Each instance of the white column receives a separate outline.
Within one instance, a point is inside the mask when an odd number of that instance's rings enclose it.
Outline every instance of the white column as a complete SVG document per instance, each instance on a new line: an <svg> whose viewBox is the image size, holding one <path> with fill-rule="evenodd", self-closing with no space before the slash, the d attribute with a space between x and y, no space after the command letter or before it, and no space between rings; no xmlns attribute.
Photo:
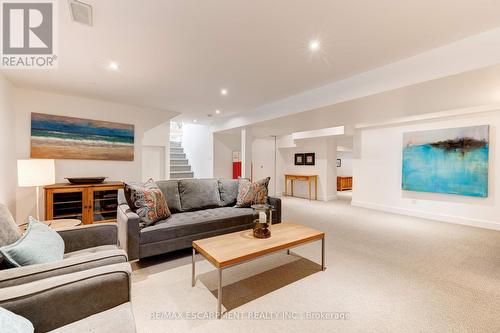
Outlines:
<svg viewBox="0 0 500 333"><path fill-rule="evenodd" d="M337 179L337 144L335 138L326 138L326 157L327 161L326 166L327 164L326 175L326 186L324 190L324 200L326 201L333 200L337 199L336 183Z"/></svg>
<svg viewBox="0 0 500 333"><path fill-rule="evenodd" d="M242 173L242 177L252 179L252 169L251 171L252 165L252 139L251 130L248 128L243 128L241 131L241 153Z"/></svg>

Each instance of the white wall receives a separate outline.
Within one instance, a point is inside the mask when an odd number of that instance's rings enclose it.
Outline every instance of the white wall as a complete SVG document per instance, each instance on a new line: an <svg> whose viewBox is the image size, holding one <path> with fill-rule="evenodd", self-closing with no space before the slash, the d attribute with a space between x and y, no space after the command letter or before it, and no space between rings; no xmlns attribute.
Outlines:
<svg viewBox="0 0 500 333"><path fill-rule="evenodd" d="M0 202L8 206L13 215L15 214L16 204L17 173L15 148L16 144L15 131L15 112L12 99L13 88L9 81L0 74L0 161Z"/></svg>
<svg viewBox="0 0 500 333"><path fill-rule="evenodd" d="M158 180L162 180L169 179L170 173L170 121L167 121L146 131L143 136L142 141L142 158L141 179L145 181L151 178Z"/></svg>
<svg viewBox="0 0 500 333"><path fill-rule="evenodd" d="M142 147L143 134L148 130L167 121L176 114L162 110L140 107L81 97L32 90L16 89L14 93L14 104L16 112L16 134L14 138L17 142L16 152L17 158L30 158L30 114L34 112L68 116L126 123L135 125L135 140L134 161L107 161L85 160L56 160L56 181L63 182L65 177L72 176L108 176L108 180L141 181ZM34 189L28 188L17 188L17 217L19 222L25 220L29 215L34 214L35 201L34 196Z"/></svg>
<svg viewBox="0 0 500 333"><path fill-rule="evenodd" d="M337 158L342 160L341 161L341 167L337 168L337 172L338 176L352 176L352 164L353 154L352 152L338 151L337 154Z"/></svg>
<svg viewBox="0 0 500 333"><path fill-rule="evenodd" d="M253 180L256 181L267 177L271 177L271 179L268 187L269 191L269 195L275 196L275 189L276 177L280 177L280 175L277 171L275 176L275 142L274 138L254 138L252 144L252 152ZM276 150L276 159L278 154Z"/></svg>
<svg viewBox="0 0 500 333"><path fill-rule="evenodd" d="M322 138L318 139L312 139L296 141L296 147L292 148L280 148L278 156L278 189L279 193L283 193L285 189L284 176L285 173L294 174L299 174L318 175L318 200L328 201L336 198L336 190L333 178L336 178L336 145L328 138ZM303 165L299 166L294 165L294 157L295 153L315 153L315 166L309 166ZM308 188L306 182L294 182L294 196L308 198ZM288 194L290 194L290 182L288 185ZM333 168L328 166L333 164Z"/></svg>
<svg viewBox="0 0 500 333"><path fill-rule="evenodd" d="M487 113L467 115L444 120L423 121L409 125L375 128L362 130L360 134L360 158L353 161L354 180L353 205L433 219L447 222L465 224L496 229L500 231L500 203L498 197L500 190L500 183L498 179L498 161L500 150L498 143L498 128L500 128L500 111ZM404 132L481 125L490 124L490 157L489 180L489 198L480 198L443 194L402 191L401 187L402 173L402 137Z"/></svg>
<svg viewBox="0 0 500 333"><path fill-rule="evenodd" d="M212 178L214 173L213 168L213 136L209 127L204 125L184 124L182 131L182 145L194 173L194 178Z"/></svg>
<svg viewBox="0 0 500 333"><path fill-rule="evenodd" d="M239 134L213 133L213 178L223 178L232 179L232 151L241 151L241 137Z"/></svg>

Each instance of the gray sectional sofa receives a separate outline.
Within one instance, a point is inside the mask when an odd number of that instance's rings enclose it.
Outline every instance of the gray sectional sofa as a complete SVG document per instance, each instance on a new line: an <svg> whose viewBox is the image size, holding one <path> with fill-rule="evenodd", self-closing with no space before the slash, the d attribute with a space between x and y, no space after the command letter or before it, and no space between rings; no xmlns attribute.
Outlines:
<svg viewBox="0 0 500 333"><path fill-rule="evenodd" d="M191 247L194 240L252 228L254 216L252 208L235 208L239 180L198 179L156 181L156 183L163 192L172 215L167 219L150 226L141 229L139 224L140 220L138 215L131 211L121 190L119 196L118 225L120 246L127 251L129 260L140 259L151 256ZM274 207L273 218L273 223L281 223L281 199L269 197L269 204Z"/></svg>

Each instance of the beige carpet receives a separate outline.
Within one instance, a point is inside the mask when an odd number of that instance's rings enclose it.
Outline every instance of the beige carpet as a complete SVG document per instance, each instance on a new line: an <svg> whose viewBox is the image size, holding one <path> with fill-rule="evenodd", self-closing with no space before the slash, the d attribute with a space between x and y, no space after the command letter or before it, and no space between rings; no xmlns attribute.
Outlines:
<svg viewBox="0 0 500 333"><path fill-rule="evenodd" d="M321 272L317 263L320 259L320 242L293 249L294 254L279 253L224 271L223 305L232 317L228 319L167 319L171 312L200 317L216 310L217 275L213 267L199 255L197 259L198 280L195 288L191 287L190 251L157 257L134 264L132 293L138 332L250 332L254 333L273 332L500 332L500 232L429 221L352 207L344 200L326 203L293 198L283 200L284 219L316 228L327 232L327 271ZM348 313L348 320L325 319L321 320L292 319L314 312ZM248 316L256 317L286 315L288 319L270 319L266 320L236 319L237 315Z"/></svg>

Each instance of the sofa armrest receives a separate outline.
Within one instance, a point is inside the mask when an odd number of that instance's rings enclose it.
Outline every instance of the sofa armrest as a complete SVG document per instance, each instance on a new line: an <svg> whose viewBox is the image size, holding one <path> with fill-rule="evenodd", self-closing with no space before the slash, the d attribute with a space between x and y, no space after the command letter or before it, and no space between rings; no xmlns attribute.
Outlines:
<svg viewBox="0 0 500 333"><path fill-rule="evenodd" d="M121 263L54 277L16 286L0 289L0 306L8 310L26 318L32 322L37 332L47 332L120 305L130 301L130 281L131 268L129 263Z"/></svg>
<svg viewBox="0 0 500 333"><path fill-rule="evenodd" d="M118 232L117 225L113 223L101 223L103 224L85 225L56 230L63 239L65 244L65 253L72 252L84 249L105 245L118 245Z"/></svg>
<svg viewBox="0 0 500 333"><path fill-rule="evenodd" d="M280 223L281 223L281 200L280 198L272 197L268 197L269 204L274 208L273 215L273 224Z"/></svg>
<svg viewBox="0 0 500 333"><path fill-rule="evenodd" d="M106 248L99 251L77 254L79 255L70 256L58 261L0 270L0 288L4 288L27 283L56 276L92 269L97 267L119 263L126 263L128 259L125 251L117 248L113 249Z"/></svg>
<svg viewBox="0 0 500 333"><path fill-rule="evenodd" d="M134 260L139 258L139 243L140 229L139 225L140 219L138 215L131 210L127 204L121 204L118 208L117 220L118 224L118 233L119 243L120 247L124 249L127 253L129 260Z"/></svg>

